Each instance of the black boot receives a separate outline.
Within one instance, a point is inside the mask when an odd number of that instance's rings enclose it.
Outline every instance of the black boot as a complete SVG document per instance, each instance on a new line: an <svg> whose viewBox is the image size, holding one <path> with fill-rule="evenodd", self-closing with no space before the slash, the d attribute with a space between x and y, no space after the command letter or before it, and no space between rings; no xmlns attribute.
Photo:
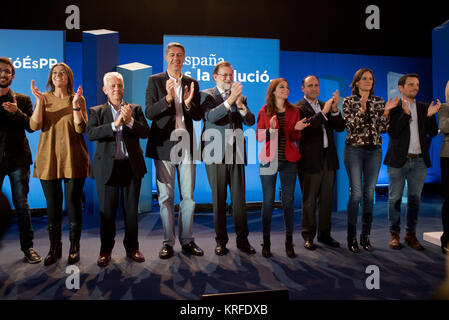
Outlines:
<svg viewBox="0 0 449 320"><path fill-rule="evenodd" d="M294 246L292 238L292 236L288 236L287 235L285 244L286 252L286 253L289 258L293 258L297 256L296 255L294 251Z"/></svg>
<svg viewBox="0 0 449 320"><path fill-rule="evenodd" d="M360 253L360 248L359 250L358 244L356 238L351 238L353 239L348 239L348 248L351 252L356 253Z"/></svg>
<svg viewBox="0 0 449 320"><path fill-rule="evenodd" d="M263 236L262 251L262 253L263 257L267 258L271 256L270 246L271 248L270 236Z"/></svg>
<svg viewBox="0 0 449 320"><path fill-rule="evenodd" d="M70 265L74 264L80 261L80 244L81 228L77 226L73 226L71 223L70 228L70 240L71 242L69 254L67 263Z"/></svg>
<svg viewBox="0 0 449 320"><path fill-rule="evenodd" d="M50 226L50 224L48 228L50 243L50 249L44 261L44 265L47 266L55 263L56 261L62 257L62 252L61 231L61 226Z"/></svg>
<svg viewBox="0 0 449 320"><path fill-rule="evenodd" d="M373 250L370 242L369 235L367 234L361 234L360 237L360 244L365 251L371 252Z"/></svg>

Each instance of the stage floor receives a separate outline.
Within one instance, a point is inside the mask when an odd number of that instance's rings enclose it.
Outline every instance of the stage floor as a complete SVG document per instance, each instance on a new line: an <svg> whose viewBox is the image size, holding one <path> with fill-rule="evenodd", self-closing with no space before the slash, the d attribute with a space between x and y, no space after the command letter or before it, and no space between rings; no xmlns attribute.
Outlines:
<svg viewBox="0 0 449 320"><path fill-rule="evenodd" d="M112 299L135 300L198 300L203 294L282 289L287 289L290 300L310 300L397 299L404 300L429 299L445 277L445 260L440 247L422 240L424 232L441 231L440 209L442 201L440 197L423 197L417 231L418 238L425 247L424 251L419 252L405 246L401 251L391 250L388 246L389 237L386 199L377 199L372 227L371 240L374 250L371 254L363 251L359 254L351 253L346 247L346 213L333 213L333 237L341 243L341 248L331 248L316 242L318 249L310 252L303 247L303 240L300 234L301 210L295 210L295 230L294 239L297 258L291 259L285 255L283 215L279 209L274 211L272 223L272 257L268 259L261 256L262 229L260 211L248 211L249 237L250 243L256 248L257 254L251 256L240 252L236 247L232 217L228 217L229 253L225 256L219 257L214 254L215 238L212 213L196 214L194 220L194 241L206 252L203 257L188 256L182 253L178 242L175 247L175 256L168 260L158 259L158 253L162 244L162 227L157 206L154 212L139 214L139 233L140 249L147 259L143 264L136 263L126 258L123 246L123 224L120 214L117 220L117 235L111 263L107 268L99 268L96 264L100 246L98 215L84 215L83 230L81 242L81 261L76 265L79 269L79 289L68 289L65 284L69 276L66 269L69 246L67 217L63 216L63 258L56 264L46 267L42 263L34 265L24 263L20 249L17 224L12 225L0 244L0 300L28 299L33 300L92 300ZM49 244L45 218L33 217L32 221L35 234L35 248L43 258L48 252ZM375 265L379 270L379 289L368 289L366 283L371 274L366 267ZM405 217L403 204L402 229L405 225ZM360 233L360 217L358 230ZM402 232L401 244L404 236Z"/></svg>

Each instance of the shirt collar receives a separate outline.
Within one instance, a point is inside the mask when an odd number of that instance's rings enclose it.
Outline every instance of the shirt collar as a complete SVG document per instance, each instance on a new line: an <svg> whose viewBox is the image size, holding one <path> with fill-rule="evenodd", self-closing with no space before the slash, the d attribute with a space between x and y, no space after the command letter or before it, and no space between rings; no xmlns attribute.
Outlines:
<svg viewBox="0 0 449 320"><path fill-rule="evenodd" d="M108 104L113 110L113 111L117 112L119 110L115 110L115 108L109 100L109 98L107 102ZM124 102L123 100L122 100L119 106L120 109L123 105L124 103Z"/></svg>
<svg viewBox="0 0 449 320"><path fill-rule="evenodd" d="M319 105L318 99L316 102L313 102L310 100L305 96L304 95L304 99L311 105Z"/></svg>
<svg viewBox="0 0 449 320"><path fill-rule="evenodd" d="M174 81L177 82L178 80L179 79L174 78L176 77L171 76L169 72L167 70L167 73L170 79L176 80ZM180 75L179 81L182 81L183 75L181 72L181 77Z"/></svg>

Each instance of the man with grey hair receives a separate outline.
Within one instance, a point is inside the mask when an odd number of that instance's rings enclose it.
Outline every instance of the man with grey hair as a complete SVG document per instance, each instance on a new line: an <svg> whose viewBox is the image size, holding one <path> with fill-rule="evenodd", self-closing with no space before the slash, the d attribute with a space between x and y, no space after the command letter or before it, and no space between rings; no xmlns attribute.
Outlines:
<svg viewBox="0 0 449 320"><path fill-rule="evenodd" d="M91 176L96 182L100 209L101 223L100 231L101 237L101 244L100 255L97 261L98 266L105 267L110 263L116 230L115 222L119 201L119 195L121 194L125 224L124 246L128 257L137 262L145 262L144 256L139 252L137 211L141 184L141 180L147 171L139 141L149 137L149 127L140 106L123 101L124 91L124 84L122 74L115 72L106 73L103 80L104 84L103 90L108 98L107 103L89 109L90 114L86 131L87 138L92 141L97 141L97 147L93 158Z"/></svg>

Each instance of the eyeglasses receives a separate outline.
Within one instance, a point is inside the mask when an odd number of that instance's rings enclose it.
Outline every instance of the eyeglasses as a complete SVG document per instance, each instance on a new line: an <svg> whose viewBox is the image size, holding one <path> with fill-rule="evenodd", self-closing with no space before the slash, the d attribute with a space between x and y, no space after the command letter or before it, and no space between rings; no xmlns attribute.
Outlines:
<svg viewBox="0 0 449 320"><path fill-rule="evenodd" d="M0 74L4 72L5 74L10 75L12 74L12 71L8 69L0 69Z"/></svg>
<svg viewBox="0 0 449 320"><path fill-rule="evenodd" d="M223 79L229 78L233 78L233 74L232 73L230 74L217 74L222 77L223 77Z"/></svg>

